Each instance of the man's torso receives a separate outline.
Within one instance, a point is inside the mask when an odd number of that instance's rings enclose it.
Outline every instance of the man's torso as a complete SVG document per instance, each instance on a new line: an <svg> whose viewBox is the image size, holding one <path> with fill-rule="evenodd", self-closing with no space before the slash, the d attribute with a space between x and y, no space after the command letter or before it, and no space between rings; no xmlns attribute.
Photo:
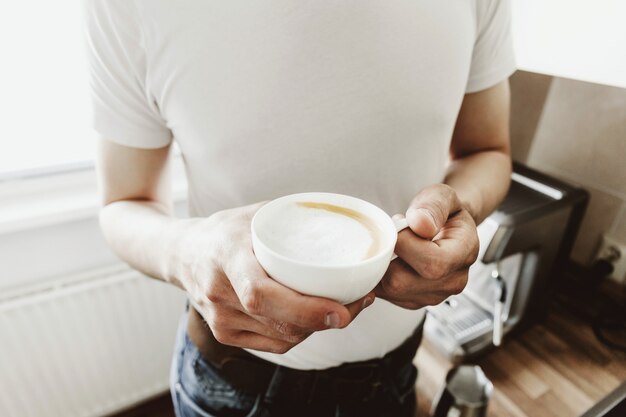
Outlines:
<svg viewBox="0 0 626 417"><path fill-rule="evenodd" d="M425 185L442 181L454 124L466 87L477 26L474 1L446 0L398 0L299 1L273 0L266 2L199 0L138 0L137 7L146 53L146 88L181 148L188 174L191 215L199 216L295 192L322 191L350 194L375 203L391 214L404 211L412 197ZM254 353L275 363L301 369L321 368L382 356L403 342L423 317L423 312L405 310L378 299L346 329L318 332L284 355Z"/></svg>

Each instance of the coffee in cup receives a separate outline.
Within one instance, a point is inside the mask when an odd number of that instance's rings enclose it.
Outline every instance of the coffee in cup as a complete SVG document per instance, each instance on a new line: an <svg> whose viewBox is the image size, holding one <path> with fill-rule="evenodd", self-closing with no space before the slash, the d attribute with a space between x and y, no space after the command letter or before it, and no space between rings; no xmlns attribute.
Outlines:
<svg viewBox="0 0 626 417"><path fill-rule="evenodd" d="M363 261L375 255L381 250L384 239L383 232L373 219L357 210L329 203L312 201L294 201L283 206L279 215L275 220L271 228L260 231L260 238L269 246L278 253L288 258L303 262L322 265L335 265L350 264Z"/></svg>
<svg viewBox="0 0 626 417"><path fill-rule="evenodd" d="M392 258L398 232L407 227L405 219L394 221L381 209L369 202L345 195L328 193L304 193L285 196L272 201L259 209L252 220L252 239L253 249L258 261L268 274L280 283L304 294L330 298L346 304L362 297L374 288L384 274Z"/></svg>

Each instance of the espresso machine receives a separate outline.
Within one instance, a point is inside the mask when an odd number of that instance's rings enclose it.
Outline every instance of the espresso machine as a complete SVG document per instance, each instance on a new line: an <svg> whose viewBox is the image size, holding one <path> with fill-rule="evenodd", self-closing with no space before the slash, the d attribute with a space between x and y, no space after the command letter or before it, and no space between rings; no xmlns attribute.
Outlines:
<svg viewBox="0 0 626 417"><path fill-rule="evenodd" d="M437 350L454 363L467 362L494 346L498 346L506 335L539 320L546 314L551 295L558 290L558 271L568 259L588 200L588 192L564 183L520 164L514 164L510 190L504 201L478 228L480 250L477 262L470 268L468 284L462 293L451 297L441 304L429 308L424 330L425 337Z"/></svg>

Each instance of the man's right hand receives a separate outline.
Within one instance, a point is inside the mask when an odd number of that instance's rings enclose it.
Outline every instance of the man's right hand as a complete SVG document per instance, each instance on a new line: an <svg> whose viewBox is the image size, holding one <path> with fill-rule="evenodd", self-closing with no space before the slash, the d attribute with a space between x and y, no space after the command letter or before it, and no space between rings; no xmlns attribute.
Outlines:
<svg viewBox="0 0 626 417"><path fill-rule="evenodd" d="M186 290L198 311L208 323L217 340L225 344L265 351L283 353L302 341L314 331L347 326L364 307L365 300L374 301L374 292L347 306L326 299L302 295L281 285L269 277L257 262L252 250L250 224L253 216L263 203L222 211L205 218L177 219L173 217L172 200L169 188L170 174L168 163L171 146L155 149L142 149L129 147L101 138L98 151L99 159L97 164L104 206L100 214L101 227L105 238L114 252L133 267L150 276L168 281Z"/></svg>
<svg viewBox="0 0 626 417"><path fill-rule="evenodd" d="M209 325L216 339L223 344L277 353L284 353L304 340L313 332L326 329L345 327L366 307L374 301L374 292L346 306L328 299L302 295L280 284L268 276L259 264L252 250L250 226L253 215L264 203L219 212L207 218L196 218L177 221L176 231L165 268L168 281L175 282L187 291L195 307Z"/></svg>

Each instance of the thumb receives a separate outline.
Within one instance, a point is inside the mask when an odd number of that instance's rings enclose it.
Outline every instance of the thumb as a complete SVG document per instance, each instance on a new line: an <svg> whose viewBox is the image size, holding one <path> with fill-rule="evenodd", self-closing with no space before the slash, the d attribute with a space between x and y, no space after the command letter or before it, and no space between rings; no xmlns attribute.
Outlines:
<svg viewBox="0 0 626 417"><path fill-rule="evenodd" d="M406 218L409 226L414 233L423 238L427 239L431 239L436 236L447 221L449 216L455 213L461 209L461 204L455 191L450 186L443 184L437 184L425 188L417 194L411 203L406 213Z"/></svg>

